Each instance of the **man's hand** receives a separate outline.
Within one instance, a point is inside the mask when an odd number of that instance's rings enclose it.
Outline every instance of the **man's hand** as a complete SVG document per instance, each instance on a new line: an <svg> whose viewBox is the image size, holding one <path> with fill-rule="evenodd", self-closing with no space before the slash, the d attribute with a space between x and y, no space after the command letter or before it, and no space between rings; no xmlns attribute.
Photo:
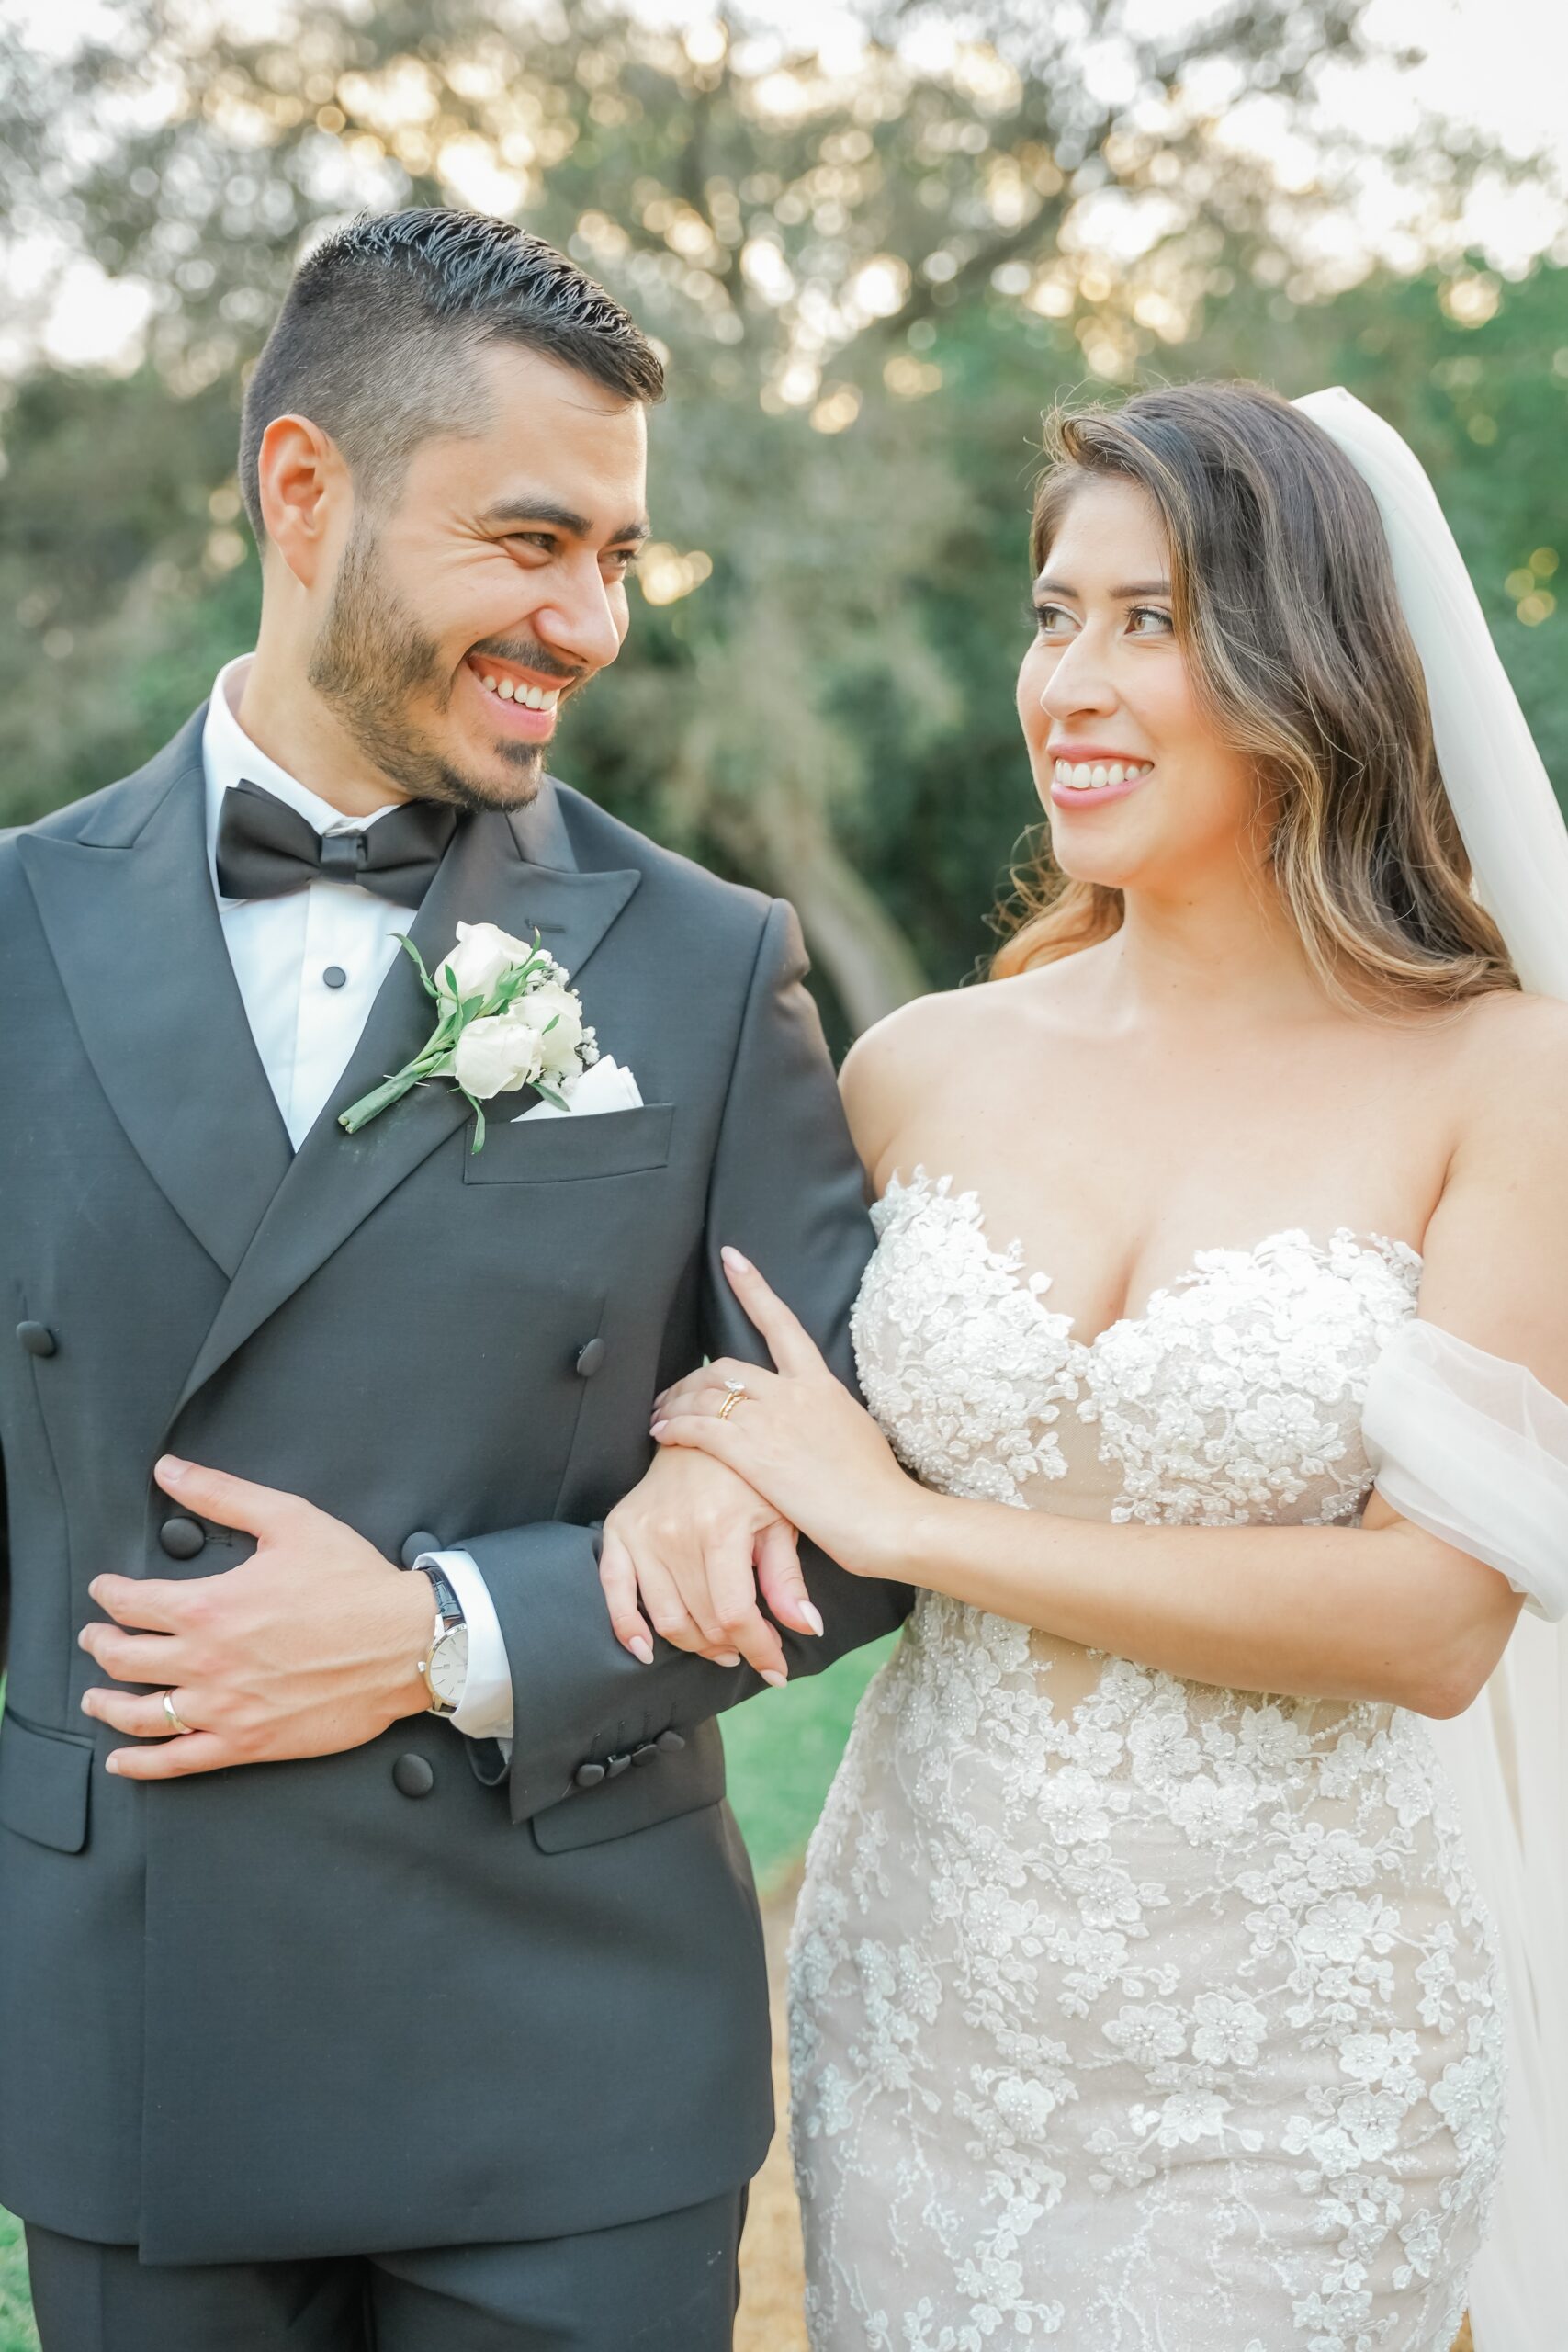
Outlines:
<svg viewBox="0 0 1568 2352"><path fill-rule="evenodd" d="M117 1749L107 1759L107 1770L131 1779L164 1780L233 1766L344 1752L378 1736L392 1722L424 1710L429 1697L417 1668L433 1630L434 1604L428 1578L396 1568L354 1531L297 1497L165 1456L155 1473L164 1490L209 1521L256 1535L256 1553L231 1571L192 1580L141 1580L106 1574L90 1586L91 1596L114 1623L87 1626L78 1639L103 1671L122 1684L156 1685L154 1696L100 1687L84 1695L83 1712L133 1737L159 1744ZM165 1690L189 1734L173 1736L161 1694Z"/></svg>
<svg viewBox="0 0 1568 2352"><path fill-rule="evenodd" d="M765 1600L776 1618L805 1634L820 1635L823 1623L807 1596L799 1566L795 1531L741 1478L713 1461L668 1450L656 1459L640 1483L605 1521L600 1574L614 1628L624 1645L645 1664L653 1661L653 1645L637 1596L658 1633L674 1646L733 1667L743 1657L772 1684L787 1680L787 1662L776 1628L763 1615L758 1600Z"/></svg>

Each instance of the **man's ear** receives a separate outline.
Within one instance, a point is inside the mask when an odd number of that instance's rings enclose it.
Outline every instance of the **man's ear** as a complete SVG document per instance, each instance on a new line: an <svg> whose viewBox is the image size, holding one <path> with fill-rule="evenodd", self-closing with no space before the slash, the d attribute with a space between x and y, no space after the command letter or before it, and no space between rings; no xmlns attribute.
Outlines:
<svg viewBox="0 0 1568 2352"><path fill-rule="evenodd" d="M261 438L257 459L259 500L268 543L303 588L313 589L339 534L346 502L353 496L347 469L334 443L321 429L301 414L288 414L272 420Z"/></svg>

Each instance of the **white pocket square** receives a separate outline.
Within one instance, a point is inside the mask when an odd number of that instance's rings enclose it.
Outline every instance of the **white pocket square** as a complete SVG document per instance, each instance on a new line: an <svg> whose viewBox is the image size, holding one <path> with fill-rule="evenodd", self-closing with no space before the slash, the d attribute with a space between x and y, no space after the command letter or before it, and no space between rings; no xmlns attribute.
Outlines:
<svg viewBox="0 0 1568 2352"><path fill-rule="evenodd" d="M531 1120L619 1112L642 1106L643 1099L633 1073L606 1056L584 1069L570 1093L569 1111L564 1112L549 1101L540 1101L511 1123L519 1125Z"/></svg>

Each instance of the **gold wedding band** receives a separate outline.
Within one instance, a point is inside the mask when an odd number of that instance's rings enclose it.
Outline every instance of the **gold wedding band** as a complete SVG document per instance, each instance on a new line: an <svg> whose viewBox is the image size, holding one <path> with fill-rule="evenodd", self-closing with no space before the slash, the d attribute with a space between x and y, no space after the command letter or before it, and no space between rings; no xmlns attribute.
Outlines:
<svg viewBox="0 0 1568 2352"><path fill-rule="evenodd" d="M172 1690L166 1689L162 1694L161 1703L171 1730L176 1735L190 1736L195 1728L184 1721L175 1708Z"/></svg>
<svg viewBox="0 0 1568 2352"><path fill-rule="evenodd" d="M728 1379L724 1384L728 1393L718 1409L717 1418L723 1420L728 1420L739 1402L749 1396L750 1393L743 1384Z"/></svg>

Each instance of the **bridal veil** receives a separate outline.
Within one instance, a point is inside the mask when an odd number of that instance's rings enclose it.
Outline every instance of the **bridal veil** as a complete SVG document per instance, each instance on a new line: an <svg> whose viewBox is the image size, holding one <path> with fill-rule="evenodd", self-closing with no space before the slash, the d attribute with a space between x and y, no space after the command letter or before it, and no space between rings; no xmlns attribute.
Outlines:
<svg viewBox="0 0 1568 2352"><path fill-rule="evenodd" d="M1457 1796L1472 1866L1497 1923L1511 2008L1506 2153L1487 2239L1472 2280L1472 2315L1477 2352L1562 2352L1568 2325L1568 1407L1529 1373L1417 1319L1383 1353L1368 1389L1363 1426L1380 1491L1393 1510L1505 1574L1528 1603L1501 1663L1476 1702L1459 1718L1432 1727ZM1524 987L1568 1001L1568 829L1434 491L1413 452L1389 425L1340 388L1295 403L1346 451L1370 486L1383 520L1403 607L1425 671L1439 765L1482 899L1499 926Z"/></svg>

